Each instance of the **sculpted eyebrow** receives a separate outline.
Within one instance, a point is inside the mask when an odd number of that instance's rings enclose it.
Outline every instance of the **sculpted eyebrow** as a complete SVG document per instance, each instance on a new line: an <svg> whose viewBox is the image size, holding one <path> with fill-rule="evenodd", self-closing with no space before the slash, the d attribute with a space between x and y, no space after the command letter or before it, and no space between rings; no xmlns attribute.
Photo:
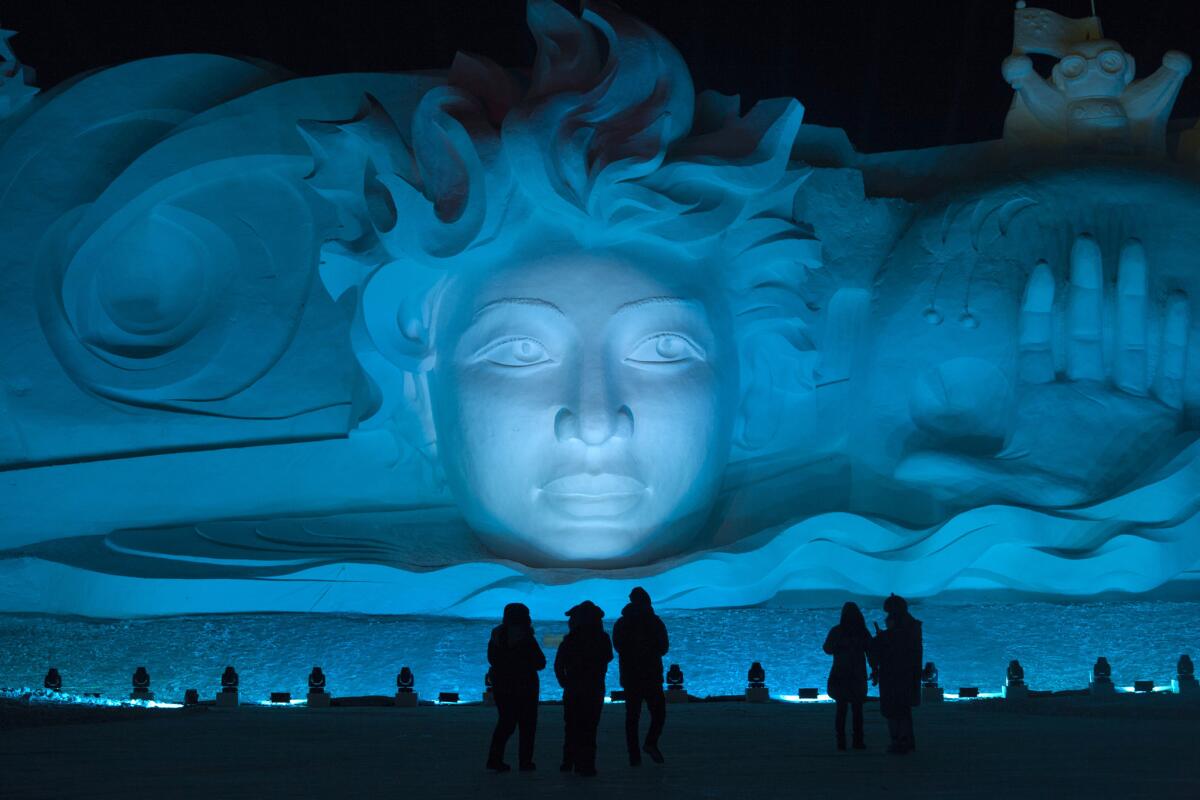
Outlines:
<svg viewBox="0 0 1200 800"><path fill-rule="evenodd" d="M694 301L678 297L668 296L653 296L625 303L618 307L616 313L648 305L659 304L679 304L693 306L698 304Z"/></svg>
<svg viewBox="0 0 1200 800"><path fill-rule="evenodd" d="M483 314L495 307L503 305L517 305L536 306L546 308L565 316L565 315L559 307L548 301L536 298L522 297L505 297L487 303L475 311L472 320L476 319Z"/></svg>

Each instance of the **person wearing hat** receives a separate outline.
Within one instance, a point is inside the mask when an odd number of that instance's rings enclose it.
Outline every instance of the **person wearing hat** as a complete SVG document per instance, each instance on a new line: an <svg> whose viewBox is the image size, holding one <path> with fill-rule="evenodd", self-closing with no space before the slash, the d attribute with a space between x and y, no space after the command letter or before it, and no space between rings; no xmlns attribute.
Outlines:
<svg viewBox="0 0 1200 800"><path fill-rule="evenodd" d="M669 650L669 640L665 625L654 611L649 594L640 585L630 592L629 601L613 628L613 644L619 655L620 682L625 692L625 718L626 740L631 766L641 765L641 751L646 752L656 763L663 763L664 758L657 745L665 722L666 701L663 689L663 657ZM643 700L650 712L650 724L644 744L639 749L639 724Z"/></svg>
<svg viewBox="0 0 1200 800"><path fill-rule="evenodd" d="M492 737L486 767L499 772L509 771L511 767L503 761L505 746L514 731L519 727L519 768L523 771L535 770L533 758L540 684L538 674L546 665L546 660L534 634L529 609L522 603L511 603L505 606L501 624L493 629L488 645L488 660L491 668L492 688L499 717Z"/></svg>
<svg viewBox="0 0 1200 800"><path fill-rule="evenodd" d="M881 713L887 719L891 741L887 752L895 754L904 754L916 749L911 709L920 703L920 682L923 654L922 623L909 614L907 600L892 593L883 603L886 629L881 631L876 623L872 662L877 670L871 678L879 687Z"/></svg>
<svg viewBox="0 0 1200 800"><path fill-rule="evenodd" d="M597 731L603 707L607 667L613 658L612 643L602 624L603 610L590 601L584 601L566 612L569 622L569 631L559 645L554 663L555 675L563 689L565 739L562 771L574 771L581 776L595 776Z"/></svg>

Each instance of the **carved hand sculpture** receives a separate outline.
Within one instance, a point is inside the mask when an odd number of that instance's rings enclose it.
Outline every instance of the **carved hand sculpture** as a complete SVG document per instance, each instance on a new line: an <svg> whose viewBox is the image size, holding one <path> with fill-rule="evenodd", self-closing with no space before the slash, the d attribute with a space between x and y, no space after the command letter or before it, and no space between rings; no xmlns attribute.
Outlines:
<svg viewBox="0 0 1200 800"><path fill-rule="evenodd" d="M1030 275L1021 303L1018 348L1020 383L1013 395L1005 447L991 457L925 452L910 457L899 467L898 476L930 484L933 490L946 496L975 494L976 500L1046 507L1078 505L1120 488L1148 468L1156 453L1170 451L1163 445L1178 432L1183 399L1190 302L1181 290L1168 295L1160 321L1148 293L1148 266L1145 251L1138 239L1128 239L1120 250L1116 284L1104 284L1101 248L1090 234L1081 234L1071 247L1068 283L1059 288L1048 263L1039 260Z"/></svg>

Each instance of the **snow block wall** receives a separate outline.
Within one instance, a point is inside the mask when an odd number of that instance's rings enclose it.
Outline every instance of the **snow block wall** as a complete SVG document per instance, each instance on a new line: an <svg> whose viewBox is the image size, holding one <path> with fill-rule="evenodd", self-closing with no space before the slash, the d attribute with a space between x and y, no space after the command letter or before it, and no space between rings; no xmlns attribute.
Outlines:
<svg viewBox="0 0 1200 800"><path fill-rule="evenodd" d="M599 1L575 16L550 0L529 0L529 24L540 48L532 68L518 71L463 54L444 73L337 75L299 79L259 63L201 54L164 57L106 69L35 96L9 48L0 51L0 250L0 609L108 616L271 610L489 615L510 600L555 617L581 596L615 604L640 583L666 608L758 604L786 590L929 596L953 589L1073 594L1144 590L1200 576L1200 327L1193 298L1200 294L1200 133L1167 136L1167 117L1191 60L1174 52L1145 80L1095 20L1067 20L1037 9L1018 9L1013 53L1002 66L1015 94L1003 139L976 146L858 155L839 131L802 125L802 105L788 98L755 104L696 89L679 54L653 30ZM1036 74L1026 52L1058 59L1050 77Z"/></svg>

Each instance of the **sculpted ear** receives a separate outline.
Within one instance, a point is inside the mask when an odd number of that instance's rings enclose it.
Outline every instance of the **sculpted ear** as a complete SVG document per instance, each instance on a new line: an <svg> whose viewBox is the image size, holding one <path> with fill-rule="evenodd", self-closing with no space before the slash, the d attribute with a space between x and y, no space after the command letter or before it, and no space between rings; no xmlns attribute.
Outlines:
<svg viewBox="0 0 1200 800"><path fill-rule="evenodd" d="M436 463L438 458L436 428L434 422L430 389L430 372L406 373L405 388L405 398L409 409L415 418L411 441L431 462Z"/></svg>
<svg viewBox="0 0 1200 800"><path fill-rule="evenodd" d="M735 445L749 451L762 449L774 442L786 415L801 413L814 388L817 355L808 337L805 325L799 319L779 319L760 322L742 338L740 349L740 396L734 436Z"/></svg>
<svg viewBox="0 0 1200 800"><path fill-rule="evenodd" d="M435 456L436 437L433 421L429 374L435 364L433 334L435 313L443 292L445 271L408 261L392 261L377 268L365 282L355 301L355 315L351 330L352 349L368 385L369 396L359 420L359 427L364 429L389 428L410 450L416 450L431 459Z"/></svg>
<svg viewBox="0 0 1200 800"><path fill-rule="evenodd" d="M813 317L816 306L809 301L807 286L809 272L821 266L820 245L807 227L785 218L762 215L739 224L735 234L748 242L728 267L733 278L731 289L738 342L740 371L739 382L740 391L734 436L734 445L746 450L759 450L774 441L786 414L797 414L797 407L813 394L816 356L807 321Z"/></svg>
<svg viewBox="0 0 1200 800"><path fill-rule="evenodd" d="M438 365L434 337L436 315L445 289L445 276L433 271L422 270L426 281L419 292L405 297L400 303L393 322L406 347L408 357L397 362L404 370L403 397L403 409L398 411L406 417L401 427L406 439L433 463L437 463L437 437L434 419L432 393L433 371Z"/></svg>

